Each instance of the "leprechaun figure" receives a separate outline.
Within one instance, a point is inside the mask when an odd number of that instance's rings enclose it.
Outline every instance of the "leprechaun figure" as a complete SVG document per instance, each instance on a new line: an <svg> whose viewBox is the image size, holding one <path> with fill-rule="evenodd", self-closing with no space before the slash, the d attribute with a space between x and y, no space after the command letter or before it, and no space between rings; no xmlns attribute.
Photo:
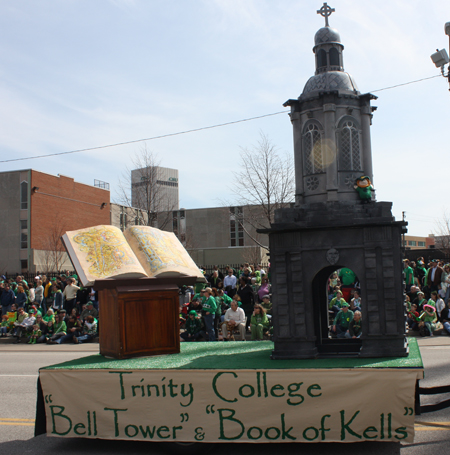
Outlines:
<svg viewBox="0 0 450 455"><path fill-rule="evenodd" d="M354 187L363 203L367 203L371 202L372 198L372 191L374 191L374 189L368 176L362 176L356 179Z"/></svg>

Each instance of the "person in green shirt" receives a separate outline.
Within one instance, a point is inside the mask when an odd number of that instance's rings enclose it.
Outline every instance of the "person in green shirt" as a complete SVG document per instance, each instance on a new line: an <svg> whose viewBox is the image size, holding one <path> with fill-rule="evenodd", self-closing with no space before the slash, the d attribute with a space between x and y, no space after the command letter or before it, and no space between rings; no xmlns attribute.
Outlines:
<svg viewBox="0 0 450 455"><path fill-rule="evenodd" d="M436 327L437 317L436 312L434 306L426 304L422 313L419 318L422 321L418 324L420 329L419 334L422 336L433 336L433 332L435 331Z"/></svg>
<svg viewBox="0 0 450 455"><path fill-rule="evenodd" d="M0 333L1 337L6 337L9 328L8 315L6 314L2 316L2 321L0 325Z"/></svg>
<svg viewBox="0 0 450 455"><path fill-rule="evenodd" d="M427 301L424 296L424 292L420 291L417 293L417 297L416 302L418 311L421 311L423 307L427 302Z"/></svg>
<svg viewBox="0 0 450 455"><path fill-rule="evenodd" d="M224 294L223 289L212 288L212 295L216 301L216 309L214 321L214 325L215 333L218 334L219 330L219 325L221 321L222 314L226 314L225 313L228 308L232 300L228 295Z"/></svg>
<svg viewBox="0 0 450 455"><path fill-rule="evenodd" d="M217 306L216 313L216 317L215 324L216 324L217 317L219 318L219 322L223 322L224 315L228 308L230 308L231 302L234 300L226 294L224 293L223 289L217 289L214 296L216 301ZM216 334L218 331L218 325L215 325L215 326Z"/></svg>
<svg viewBox="0 0 450 455"><path fill-rule="evenodd" d="M202 331L202 323L195 310L191 310L188 314L188 318L185 324L185 331L180 334L180 341L196 341L202 337L206 339L206 335L204 331Z"/></svg>
<svg viewBox="0 0 450 455"><path fill-rule="evenodd" d="M337 291L336 293L336 297L335 297L330 301L329 306L329 310L333 311L335 317L341 309L343 305L347 303L343 297L343 293L341 291Z"/></svg>
<svg viewBox="0 0 450 455"><path fill-rule="evenodd" d="M414 285L414 272L411 266L410 267L410 262L408 259L404 259L404 272L405 276L406 292L408 292L411 290L411 286Z"/></svg>
<svg viewBox="0 0 450 455"><path fill-rule="evenodd" d="M354 313L349 308L349 304L345 302L342 306L341 310L337 314L334 320L332 328L332 332L336 334L338 338L345 338L345 333L349 330L349 326L354 317Z"/></svg>
<svg viewBox="0 0 450 455"><path fill-rule="evenodd" d="M268 318L269 320L271 317L272 308L272 304L270 301L270 296L268 295L264 295L262 299L263 301L261 305L265 311Z"/></svg>
<svg viewBox="0 0 450 455"><path fill-rule="evenodd" d="M431 294L430 298L427 303L427 305L431 306L435 308L436 308L436 302L438 298L438 292L436 291L432 291ZM426 305L423 306L424 310Z"/></svg>
<svg viewBox="0 0 450 455"><path fill-rule="evenodd" d="M358 310L354 312L353 320L350 322L348 331L345 333L345 337L354 339L356 338L360 338L362 333L362 329L361 312Z"/></svg>
<svg viewBox="0 0 450 455"><path fill-rule="evenodd" d="M253 313L251 317L251 322L250 326L251 330L251 340L254 341L256 340L259 341L263 340L264 332L266 330L269 328L269 321L266 315L264 308L259 304L255 304Z"/></svg>
<svg viewBox="0 0 450 455"><path fill-rule="evenodd" d="M61 309L58 313L57 317L57 321L53 326L53 334L51 338L46 342L49 344L59 344L55 341L59 338L67 334L67 327L65 322L64 319L66 315L66 311Z"/></svg>
<svg viewBox="0 0 450 455"><path fill-rule="evenodd" d="M51 321L53 323L55 323L55 317L53 309L49 308L46 313L43 317L43 321L47 324Z"/></svg>
<svg viewBox="0 0 450 455"><path fill-rule="evenodd" d="M203 316L209 341L216 341L214 325L215 314L216 312L217 306L215 298L212 295L212 289L208 287L204 289L202 302L202 306Z"/></svg>

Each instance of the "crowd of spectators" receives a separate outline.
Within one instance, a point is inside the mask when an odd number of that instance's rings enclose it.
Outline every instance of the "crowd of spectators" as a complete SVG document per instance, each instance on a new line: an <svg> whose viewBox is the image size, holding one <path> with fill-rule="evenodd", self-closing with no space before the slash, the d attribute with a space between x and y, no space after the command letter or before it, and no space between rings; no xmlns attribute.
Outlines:
<svg viewBox="0 0 450 455"><path fill-rule="evenodd" d="M97 294L92 288L84 288L78 281L77 275L67 271L54 278L48 278L44 275L37 274L32 282L28 282L20 274L14 279L4 276L0 277L0 302L2 310L2 321L0 325L0 337L13 337L15 343L26 342L30 344L45 343L51 344L74 343L78 344L95 339L98 335L99 308Z"/></svg>
<svg viewBox="0 0 450 455"><path fill-rule="evenodd" d="M49 279L44 275L37 274L30 284L19 274L15 279L0 277L0 302L2 310L2 319L0 323L0 337L13 337L16 344L25 341L30 344L45 343L53 344L80 343L93 340L98 336L99 324L99 307L97 293L91 288L84 288L78 281L77 275L67 271L54 278ZM244 340L249 336L251 340L262 340L271 336L272 314L270 275L260 264L256 266L246 263L235 269L227 265L223 271L215 265L211 273L204 272L207 284L198 283L194 288L186 287L180 288L180 341L193 341ZM432 336L437 329L442 329L440 334L450 334L450 265L436 259L426 264L422 257L416 261L404 260L404 275L406 287L405 302L407 317L407 330L425 336ZM360 339L362 332L362 319L363 315L359 279L350 268L342 268L331 274L328 283L329 337Z"/></svg>
<svg viewBox="0 0 450 455"><path fill-rule="evenodd" d="M433 260L426 264L423 257L419 257L415 262L408 259L404 259L404 272L406 288L405 306L407 311L407 321L409 330L417 332L422 336L432 336L439 328L441 335L450 334L450 316L449 312L450 282L450 264L440 260Z"/></svg>
<svg viewBox="0 0 450 455"><path fill-rule="evenodd" d="M416 262L405 258L403 262L405 286L405 306L407 317L407 331L411 334L416 331L420 336L432 336L439 328L442 335L450 334L449 298L450 294L450 265L438 260L433 260L426 264L422 256ZM343 268L335 272L330 276L328 286L328 295L330 319L330 337L345 338L359 338L362 332L361 323L363 314L361 300L360 284L357 276L349 269Z"/></svg>
<svg viewBox="0 0 450 455"><path fill-rule="evenodd" d="M329 333L330 338L335 337L341 339L345 338L350 339L357 339L361 337L362 333L362 312L361 295L359 279L351 269L347 268L342 268L332 273L328 281L328 306L330 318Z"/></svg>
<svg viewBox="0 0 450 455"><path fill-rule="evenodd" d="M207 285L199 284L194 288L183 288L180 293L180 324L181 330L180 341L225 341L237 339L244 342L248 332L251 340L262 340L270 337L272 312L272 308L269 278L269 271L264 269L259 263L257 266L244 263L237 270L227 265L222 272L216 265L210 274L205 274Z"/></svg>

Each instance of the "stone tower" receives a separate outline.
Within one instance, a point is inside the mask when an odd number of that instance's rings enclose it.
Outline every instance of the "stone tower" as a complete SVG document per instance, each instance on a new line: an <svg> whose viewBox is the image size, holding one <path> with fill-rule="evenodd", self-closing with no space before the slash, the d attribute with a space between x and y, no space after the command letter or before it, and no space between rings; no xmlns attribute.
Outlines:
<svg viewBox="0 0 450 455"><path fill-rule="evenodd" d="M369 103L376 96L360 93L352 76L344 71L343 58L343 46L339 33L328 25L328 16L334 11L326 4L317 12L325 17L325 27L319 29L315 36L315 74L307 81L300 98L287 101L284 106L291 106L291 120L293 125L296 181L296 207L277 210L272 228L261 232L268 233L270 242L274 325L274 359L313 358L320 356L359 356L363 357L406 356L408 351L405 335L405 314L403 296L401 234L406 231L406 222L396 222L391 212L392 203L372 200L362 201L354 188L355 180L364 175L373 180L370 128L373 109ZM329 319L327 292L327 284L330 274L343 267L351 268L361 283L363 336L358 340L341 340L329 339L328 331Z"/></svg>
<svg viewBox="0 0 450 455"><path fill-rule="evenodd" d="M338 31L328 25L318 30L314 37L315 73L307 82L299 98L289 100L283 105L291 107L291 117L294 133L295 166L296 176L296 205L312 202L343 201L354 201L359 198L353 187L357 176L366 175L373 181L370 129L372 113L376 108L370 106L370 100L377 98L373 95L360 93L353 77L344 71L343 54L344 47Z"/></svg>

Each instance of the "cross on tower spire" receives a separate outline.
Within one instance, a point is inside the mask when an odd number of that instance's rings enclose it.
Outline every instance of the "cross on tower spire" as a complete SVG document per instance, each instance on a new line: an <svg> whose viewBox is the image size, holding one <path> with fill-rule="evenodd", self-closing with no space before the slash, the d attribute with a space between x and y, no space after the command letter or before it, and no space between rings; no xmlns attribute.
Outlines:
<svg viewBox="0 0 450 455"><path fill-rule="evenodd" d="M325 17L325 26L329 26L328 19L329 16L334 12L335 12L335 9L328 6L326 2L325 2L321 8L321 9L317 11L317 14L319 14L324 17Z"/></svg>

